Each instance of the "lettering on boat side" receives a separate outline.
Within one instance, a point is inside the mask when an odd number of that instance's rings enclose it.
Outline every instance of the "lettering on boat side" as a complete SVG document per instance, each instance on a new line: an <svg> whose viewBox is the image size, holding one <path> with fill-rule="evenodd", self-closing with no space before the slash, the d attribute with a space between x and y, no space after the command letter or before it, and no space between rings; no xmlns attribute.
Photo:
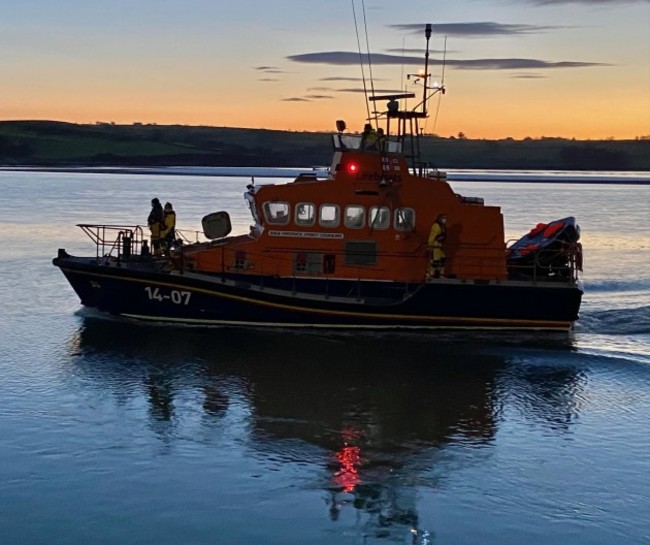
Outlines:
<svg viewBox="0 0 650 545"><path fill-rule="evenodd" d="M378 182L383 180L390 183L398 183L402 181L402 177L398 174L392 175L383 175L376 172L362 172L357 175L355 179L359 181L376 181Z"/></svg>
<svg viewBox="0 0 650 545"><path fill-rule="evenodd" d="M188 305L191 297L191 292L187 291L171 290L167 293L157 287L146 286L144 289L149 299L149 300L161 302L168 301L178 305Z"/></svg>
<svg viewBox="0 0 650 545"><path fill-rule="evenodd" d="M311 232L293 231L285 231L271 230L268 234L272 237L306 238L331 239L343 239L344 235L341 233Z"/></svg>

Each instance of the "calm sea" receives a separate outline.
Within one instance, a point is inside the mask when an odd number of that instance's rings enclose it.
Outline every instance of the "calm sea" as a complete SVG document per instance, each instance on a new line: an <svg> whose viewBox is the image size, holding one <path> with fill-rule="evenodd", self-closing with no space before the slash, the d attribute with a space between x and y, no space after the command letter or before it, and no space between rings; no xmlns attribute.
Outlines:
<svg viewBox="0 0 650 545"><path fill-rule="evenodd" d="M575 331L569 334L341 334L168 327L113 320L84 311L61 273L50 264L59 247L77 255L95 251L75 223L144 224L152 196L173 202L181 229L197 231L203 214L229 209L236 230L247 232L249 217L242 195L249 179L188 176L0 172L0 524L1 545L202 544L516 544L629 545L650 543L650 186L553 183L453 182L455 191L503 207L508 238L518 238L538 223L573 215L579 220L585 252L584 305Z"/></svg>

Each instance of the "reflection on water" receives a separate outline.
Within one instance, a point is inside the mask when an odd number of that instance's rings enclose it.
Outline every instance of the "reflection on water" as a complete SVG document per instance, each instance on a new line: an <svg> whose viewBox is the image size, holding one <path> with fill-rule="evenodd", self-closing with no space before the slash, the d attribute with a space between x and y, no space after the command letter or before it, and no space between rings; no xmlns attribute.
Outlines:
<svg viewBox="0 0 650 545"><path fill-rule="evenodd" d="M344 509L364 513L363 536L424 543L431 537L419 524L417 487L437 487L436 464L442 453L459 447L475 454L457 460L458 465L476 463L490 454L505 406L516 409L538 424L560 432L569 428L579 412L584 379L580 369L568 364L558 366L538 361L541 354L569 356L573 350L571 339L546 337L532 346L537 360L514 348L522 339L458 335L431 336L407 335L399 338L368 335L303 335L273 332L159 327L85 317L81 328L68 342L72 375L97 391L110 392L117 403L126 398L145 400L150 428L166 446L183 437L183 424L199 412L202 426L226 425L246 437L246 447L253 455L272 462L281 472L284 467L318 467L322 477L316 486L324 492L327 515L336 522Z"/></svg>
<svg viewBox="0 0 650 545"><path fill-rule="evenodd" d="M648 269L647 207L650 186L623 189L615 185L533 184L462 182L456 189L502 207L508 238L518 238L538 222L573 215L581 223L586 260L584 305L573 336L491 334L331 335L157 327L93 318L87 310L75 316L79 301L51 261L59 246L84 256L90 242L73 223L130 223L145 219L152 193L172 196L182 229L200 230L200 218L209 211L228 209L236 232L248 232L250 215L242 196L246 180L174 176L119 176L100 174L2 173L0 206L11 243L2 245L0 377L2 445L0 449L0 543L31 543L245 543L322 545L381 542L543 545L550 542L583 545L648 543L650 420L650 284ZM617 210L603 222L602 210Z"/></svg>

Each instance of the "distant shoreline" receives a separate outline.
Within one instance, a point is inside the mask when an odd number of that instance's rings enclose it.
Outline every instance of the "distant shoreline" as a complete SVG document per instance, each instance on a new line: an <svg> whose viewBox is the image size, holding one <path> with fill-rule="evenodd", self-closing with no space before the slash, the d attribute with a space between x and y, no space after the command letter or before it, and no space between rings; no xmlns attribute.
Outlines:
<svg viewBox="0 0 650 545"><path fill-rule="evenodd" d="M46 121L0 121L0 167L75 168L158 168L177 167L190 168L235 168L239 164L252 168L301 168L312 165L329 165L333 149L331 133L302 132L203 126L80 124ZM451 171L473 169L496 170L638 172L650 172L650 139L582 141L560 138L483 140L471 139L464 136L444 138L425 134L420 141L421 160L430 166Z"/></svg>
<svg viewBox="0 0 650 545"><path fill-rule="evenodd" d="M212 168L239 167L246 164L249 168L301 168L314 165L329 165L332 158L332 133L324 133L175 125L116 125L108 124L88 125L48 121L0 121L0 166L8 167L63 168L77 170L83 168ZM650 172L650 139L579 141L561 138L482 140L424 135L420 141L421 160L430 167L452 171L473 169L494 170L636 172Z"/></svg>
<svg viewBox="0 0 650 545"><path fill-rule="evenodd" d="M440 169L447 173L448 182L489 182L512 183L591 184L650 185L650 172L634 171L603 172L599 171L551 171L479 169ZM76 167L0 166L0 172L40 172L133 175L205 176L210 177L277 178L293 178L302 173L311 173L321 177L327 176L325 168L238 167L98 167L82 166Z"/></svg>

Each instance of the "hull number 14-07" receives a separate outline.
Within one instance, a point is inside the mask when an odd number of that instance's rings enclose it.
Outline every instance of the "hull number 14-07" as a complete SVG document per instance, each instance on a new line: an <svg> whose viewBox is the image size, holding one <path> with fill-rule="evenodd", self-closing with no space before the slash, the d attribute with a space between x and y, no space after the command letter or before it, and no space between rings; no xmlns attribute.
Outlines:
<svg viewBox="0 0 650 545"><path fill-rule="evenodd" d="M144 289L149 299L161 302L170 301L175 304L182 305L188 305L191 297L191 292L187 291L171 290L168 292L161 291L160 288L147 286Z"/></svg>

